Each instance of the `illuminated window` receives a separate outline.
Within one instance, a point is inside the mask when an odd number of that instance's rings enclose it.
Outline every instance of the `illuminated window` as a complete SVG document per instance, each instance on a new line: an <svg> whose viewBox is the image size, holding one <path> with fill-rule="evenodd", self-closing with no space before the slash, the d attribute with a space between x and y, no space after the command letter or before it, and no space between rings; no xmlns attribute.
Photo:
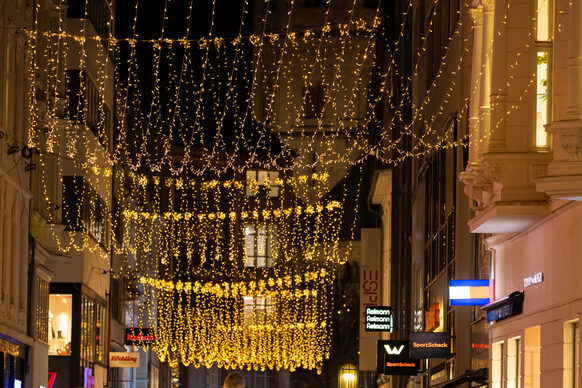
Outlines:
<svg viewBox="0 0 582 388"><path fill-rule="evenodd" d="M268 267L272 267L276 265L277 257L277 230L275 225L269 224L260 224L258 225L250 224L245 225L245 237L246 267L256 267L261 268Z"/></svg>
<svg viewBox="0 0 582 388"><path fill-rule="evenodd" d="M49 336L48 330L49 328L49 282L40 276L36 276L36 288L37 296L36 294L35 318L35 339L48 344Z"/></svg>
<svg viewBox="0 0 582 388"><path fill-rule="evenodd" d="M545 148L549 147L549 142L548 135L545 131L544 125L549 123L551 119L551 97L552 75L551 63L552 61L552 35L551 0L536 0L536 103L535 130L535 144L536 148Z"/></svg>
<svg viewBox="0 0 582 388"><path fill-rule="evenodd" d="M247 296L243 297L244 308L243 309L245 325L263 325L272 321L275 317L276 307L274 298L258 295L256 296Z"/></svg>
<svg viewBox="0 0 582 388"><path fill-rule="evenodd" d="M541 370L540 366L541 362L540 358L541 342L540 332L541 333L540 325L524 329L524 352L523 371L524 369L523 383L525 387L540 387L540 380Z"/></svg>
<svg viewBox="0 0 582 388"><path fill-rule="evenodd" d="M579 388L580 370L580 340L579 325L578 321L565 322L564 331L563 367L563 387L568 388Z"/></svg>
<svg viewBox="0 0 582 388"><path fill-rule="evenodd" d="M492 344L494 345L492 346L491 361L491 377L492 375L491 386L493 388L502 388L504 385L504 355L503 353L504 345L503 341Z"/></svg>
<svg viewBox="0 0 582 388"><path fill-rule="evenodd" d="M250 197L257 196L259 187L263 187L266 188L266 182L269 181L269 197L279 197L279 186L275 182L279 177L279 171L255 170L248 170L246 173L246 195Z"/></svg>
<svg viewBox="0 0 582 388"><path fill-rule="evenodd" d="M49 332L49 355L68 356L71 354L72 307L72 295L55 294L51 294L49 298L49 322L48 326Z"/></svg>
<svg viewBox="0 0 582 388"><path fill-rule="evenodd" d="M521 387L521 339L518 337L509 340L508 343L507 366L507 388L517 388Z"/></svg>

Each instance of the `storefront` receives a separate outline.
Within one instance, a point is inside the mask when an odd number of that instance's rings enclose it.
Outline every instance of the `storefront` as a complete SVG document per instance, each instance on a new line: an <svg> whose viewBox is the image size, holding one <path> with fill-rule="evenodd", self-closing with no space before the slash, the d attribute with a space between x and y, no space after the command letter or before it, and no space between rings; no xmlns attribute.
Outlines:
<svg viewBox="0 0 582 388"><path fill-rule="evenodd" d="M26 356L27 350L25 345L21 344L14 340L0 336L0 382L2 382L2 387L13 388L20 388L24 386L25 382L25 378Z"/></svg>
<svg viewBox="0 0 582 388"><path fill-rule="evenodd" d="M580 286L582 242L580 224L582 217L582 205L575 203L565 203L542 221L520 234L492 236L486 242L493 253L494 301L486 306L489 333L491 384L493 388L508 386L555 387L575 388L580 386L580 342L579 323L582 318L582 290Z"/></svg>
<svg viewBox="0 0 582 388"><path fill-rule="evenodd" d="M85 285L77 283L52 283L50 286L49 311L49 373L55 373L53 388L83 387L87 388L102 387L105 381L106 367L106 348L107 330L106 301Z"/></svg>

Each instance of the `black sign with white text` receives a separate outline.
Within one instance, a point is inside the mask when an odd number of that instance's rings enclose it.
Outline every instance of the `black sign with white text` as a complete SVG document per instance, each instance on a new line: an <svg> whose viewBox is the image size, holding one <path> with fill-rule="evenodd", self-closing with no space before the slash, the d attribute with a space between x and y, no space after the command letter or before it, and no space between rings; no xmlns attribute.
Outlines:
<svg viewBox="0 0 582 388"><path fill-rule="evenodd" d="M419 360L414 360L409 357L409 341L387 340L379 340L377 343L377 373L381 373L387 375L416 375L420 368L420 364Z"/></svg>
<svg viewBox="0 0 582 388"><path fill-rule="evenodd" d="M365 331L380 331L393 332L393 315L392 317L391 307L383 306L367 306L365 312Z"/></svg>
<svg viewBox="0 0 582 388"><path fill-rule="evenodd" d="M429 358L450 358L450 348L451 338L450 333L434 332L413 332L410 337L410 342L411 348L410 357L414 359Z"/></svg>

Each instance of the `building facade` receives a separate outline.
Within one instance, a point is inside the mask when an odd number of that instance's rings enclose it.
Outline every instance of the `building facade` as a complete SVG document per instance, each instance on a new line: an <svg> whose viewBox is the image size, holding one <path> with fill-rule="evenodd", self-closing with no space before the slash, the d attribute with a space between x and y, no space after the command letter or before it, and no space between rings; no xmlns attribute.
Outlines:
<svg viewBox="0 0 582 388"><path fill-rule="evenodd" d="M474 43L472 78L478 85L472 93L470 127L472 137L483 140L471 144L468 167L461 176L473 210L468 224L472 232L482 234L491 261L492 303L484 307L489 325L489 362L491 386L539 387L546 386L579 387L579 373L581 297L578 284L581 271L579 261L580 176L581 166L579 149L581 108L580 80L582 75L580 65L581 56L580 23L582 19L582 8L580 2L556 1L503 1L475 1L474 42L482 41L482 47Z"/></svg>
<svg viewBox="0 0 582 388"><path fill-rule="evenodd" d="M383 376L383 386L402 387L412 386L433 387L461 385L473 380L474 384L483 384L488 356L473 345L482 343L487 331L482 323L484 313L471 306L451 306L449 300L449 280L488 278L489 272L478 259L479 237L471 234L466 222L469 218L470 203L462 193L463 186L458 177L468 163L469 125L470 121L469 102L472 95L471 72L474 65L471 55L474 49L471 5L463 1L405 1L393 3L386 13L395 19L390 36L406 36L403 40L394 39L387 62L391 67L391 94L385 97L384 130L393 133L383 149L398 149L382 156L386 169L378 171L374 195L383 212L383 246L391 248L385 255L383 270L389 272L389 300L395 314L395 327L390 339L409 341L411 332L450 333L451 355L447 358L430 358L420 360L420 374L408 376ZM382 188L389 176L391 189Z"/></svg>
<svg viewBox="0 0 582 388"><path fill-rule="evenodd" d="M33 9L29 1L1 1L0 6L0 70L0 273L0 382L3 386L32 386L33 372L28 367L35 359L38 347L28 326L35 326L28 314L30 306L29 275L31 268L28 234L28 215L30 211L30 178L32 150L27 147L27 135L29 127L28 92L30 87L27 69L30 64L30 57L27 53L28 37L26 30L32 26ZM41 271L46 278L49 274L45 271Z"/></svg>

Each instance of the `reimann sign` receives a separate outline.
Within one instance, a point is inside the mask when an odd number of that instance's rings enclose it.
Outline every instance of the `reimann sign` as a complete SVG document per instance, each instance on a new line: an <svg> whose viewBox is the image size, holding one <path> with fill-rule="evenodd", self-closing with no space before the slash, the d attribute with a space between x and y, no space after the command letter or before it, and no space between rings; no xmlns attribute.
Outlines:
<svg viewBox="0 0 582 388"><path fill-rule="evenodd" d="M450 358L450 346L451 340L450 333L444 333L440 332L436 333L432 332L412 332L410 338L410 344L411 348L410 357L414 359L429 358Z"/></svg>
<svg viewBox="0 0 582 388"><path fill-rule="evenodd" d="M110 352L110 356L109 359L110 363L110 367L121 368L130 368L135 367L135 368L139 367L140 357L138 352Z"/></svg>
<svg viewBox="0 0 582 388"><path fill-rule="evenodd" d="M381 373L387 375L416 375L420 368L420 364L419 360L414 360L409 357L409 341L387 340L379 340L377 344L377 373Z"/></svg>
<svg viewBox="0 0 582 388"><path fill-rule="evenodd" d="M367 306L365 312L365 331L380 331L393 332L393 318L391 308L386 306Z"/></svg>

